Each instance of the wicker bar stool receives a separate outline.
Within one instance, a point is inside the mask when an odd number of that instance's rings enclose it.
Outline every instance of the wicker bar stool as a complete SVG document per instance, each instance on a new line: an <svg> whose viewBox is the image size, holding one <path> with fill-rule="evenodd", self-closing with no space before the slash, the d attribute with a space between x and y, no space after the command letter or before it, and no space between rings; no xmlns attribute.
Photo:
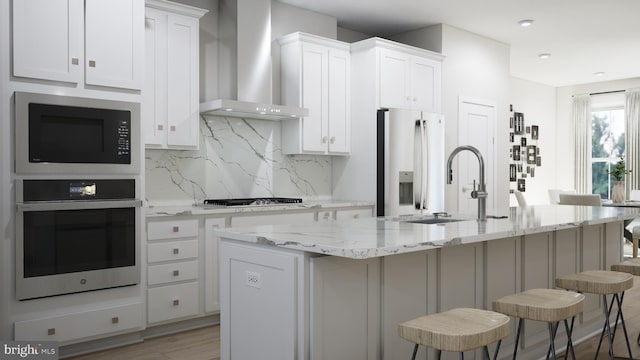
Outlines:
<svg viewBox="0 0 640 360"><path fill-rule="evenodd" d="M609 355L611 360L614 360L613 347L613 341L615 334L615 328L617 328L617 320L620 319L625 337L626 344L629 355L629 359L632 359L631 349L629 344L628 335L622 312L622 302L624 298L624 292L633 286L633 276L627 273L615 271L593 270L560 277L556 279L556 286L564 289L576 291L580 293L589 293L602 295L604 303L603 309L605 317L605 321L597 349L596 354L596 359L606 332L609 344ZM612 332L609 319L614 303L617 304L616 326ZM612 295L611 303L607 306L607 295Z"/></svg>
<svg viewBox="0 0 640 360"><path fill-rule="evenodd" d="M507 296L493 301L493 310L514 317L519 318L515 344L514 348L513 359L516 359L517 350L524 319L547 322L548 326L550 344L547 353L547 359L550 353L554 359L556 358L555 349L555 338L559 322L563 320L568 339L567 349L566 354L571 353L574 359L576 359L571 338L573 323L576 315L583 310L584 295L573 292L569 292L555 289L532 289ZM569 318L571 318L571 326L567 323Z"/></svg>
<svg viewBox="0 0 640 360"><path fill-rule="evenodd" d="M640 276L640 258L634 258L626 260L620 263L612 265L611 268L612 271L624 272L636 276ZM634 228L634 239L636 239L633 246L637 246L637 239L635 237L636 232L635 231L637 228L640 233L640 226ZM640 345L640 332L637 339L637 344ZM634 249L637 253L637 247ZM615 330L616 326L614 326L614 334ZM616 324L617 326L617 319Z"/></svg>
<svg viewBox="0 0 640 360"><path fill-rule="evenodd" d="M498 342L494 354L494 360L497 358L501 340L509 334L509 317L492 311L469 308L458 308L447 311L419 317L400 324L398 328L400 337L415 344L411 360L415 359L419 345L436 349L439 360L442 351L460 352L460 359L463 359L465 351L483 347L486 358L490 358L488 344Z"/></svg>

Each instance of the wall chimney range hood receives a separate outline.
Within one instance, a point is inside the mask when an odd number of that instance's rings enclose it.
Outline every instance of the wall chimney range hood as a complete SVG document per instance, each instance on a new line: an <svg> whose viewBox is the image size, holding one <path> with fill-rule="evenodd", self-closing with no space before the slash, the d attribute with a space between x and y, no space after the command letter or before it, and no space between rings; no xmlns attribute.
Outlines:
<svg viewBox="0 0 640 360"><path fill-rule="evenodd" d="M308 109L282 105L273 105L271 94L272 89L271 38L271 0L222 0L222 11L230 13L223 17L231 22L223 28L230 34L220 41L228 45L232 55L235 45L235 64L231 63L232 73L236 76L235 81L237 88L237 100L221 99L200 103L200 113L225 117L237 117L268 120L283 120L308 116ZM236 23L232 24L234 18Z"/></svg>
<svg viewBox="0 0 640 360"><path fill-rule="evenodd" d="M279 105L269 105L252 102L223 99L219 99L206 102L200 104L200 114L214 115L224 117L228 116L246 118L266 120L283 120L308 116L308 109Z"/></svg>

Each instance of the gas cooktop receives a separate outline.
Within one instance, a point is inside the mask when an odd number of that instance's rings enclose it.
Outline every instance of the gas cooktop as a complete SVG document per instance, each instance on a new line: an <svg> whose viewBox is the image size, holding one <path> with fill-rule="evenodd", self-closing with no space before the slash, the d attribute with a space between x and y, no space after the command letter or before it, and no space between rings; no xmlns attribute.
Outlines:
<svg viewBox="0 0 640 360"><path fill-rule="evenodd" d="M300 198L266 197L268 198L243 198L221 199L204 199L204 205L223 206L237 206L260 205L289 204L298 203L302 203L302 199Z"/></svg>

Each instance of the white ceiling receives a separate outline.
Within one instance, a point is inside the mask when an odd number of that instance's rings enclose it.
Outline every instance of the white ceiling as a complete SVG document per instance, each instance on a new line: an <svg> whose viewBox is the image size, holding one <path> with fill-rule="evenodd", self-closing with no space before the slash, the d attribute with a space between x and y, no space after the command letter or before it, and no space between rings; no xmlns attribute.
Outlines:
<svg viewBox="0 0 640 360"><path fill-rule="evenodd" d="M443 23L494 39L510 45L511 51L511 75L521 78L553 86L561 86L640 77L640 0L410 0L279 0L285 3L337 17L339 26L383 37L436 24ZM517 22L524 19L534 19L534 25L524 29ZM551 58L544 60L538 59L539 53L551 53ZM595 72L605 72L603 76L594 76Z"/></svg>

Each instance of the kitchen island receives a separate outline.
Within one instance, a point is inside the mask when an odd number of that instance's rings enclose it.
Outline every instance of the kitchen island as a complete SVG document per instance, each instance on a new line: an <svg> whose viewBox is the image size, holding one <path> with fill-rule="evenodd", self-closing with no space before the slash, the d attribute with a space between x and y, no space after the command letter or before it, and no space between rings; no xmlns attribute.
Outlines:
<svg viewBox="0 0 640 360"><path fill-rule="evenodd" d="M419 316L458 307L490 308L494 299L531 288L551 288L556 277L585 270L607 269L622 258L623 222L636 216L636 209L550 205L510 209L509 217L481 222L463 217L454 218L461 221L433 224L412 223L418 218L375 218L314 224L263 226L219 230L220 244L221 320L221 359L401 359L410 357L412 345L397 336L397 323ZM573 337L575 342L599 332L602 322L602 303L597 296L587 295L583 314L577 319ZM519 360L544 357L548 340L546 324L526 322ZM500 356L505 357L513 352L514 335L503 341ZM565 335L559 331L559 345ZM424 358L425 348L418 353Z"/></svg>

